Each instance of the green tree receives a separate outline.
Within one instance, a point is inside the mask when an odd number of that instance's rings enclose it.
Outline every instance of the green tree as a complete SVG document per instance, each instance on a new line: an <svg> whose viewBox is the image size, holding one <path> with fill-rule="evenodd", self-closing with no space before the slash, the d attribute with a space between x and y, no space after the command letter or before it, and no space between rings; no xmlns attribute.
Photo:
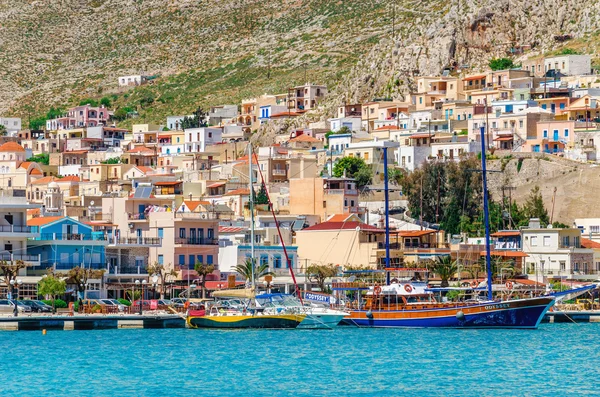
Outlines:
<svg viewBox="0 0 600 397"><path fill-rule="evenodd" d="M253 264L254 260L248 259L242 264L235 266L234 270L244 278L248 282L252 282L252 272ZM263 277L268 275L275 276L273 272L269 271L268 264L264 263L260 265L255 267L254 272L254 279L258 280Z"/></svg>
<svg viewBox="0 0 600 397"><path fill-rule="evenodd" d="M362 168L367 167L367 166L363 159L358 157L348 157L350 156L339 159L335 164L333 170L333 175L336 177L342 177L346 172L346 177L353 178L356 173Z"/></svg>
<svg viewBox="0 0 600 397"><path fill-rule="evenodd" d="M100 101L100 105L102 105L107 108L109 108L111 105L111 99L108 97L103 97Z"/></svg>
<svg viewBox="0 0 600 397"><path fill-rule="evenodd" d="M30 266L25 262L21 260L13 261L8 261L2 260L4 261L0 261L0 272L2 275L6 286L9 286L11 280L17 280L18 273L23 269L25 269Z"/></svg>
<svg viewBox="0 0 600 397"><path fill-rule="evenodd" d="M7 131L5 126L4 125L0 125L0 136L5 136L7 135Z"/></svg>
<svg viewBox="0 0 600 397"><path fill-rule="evenodd" d="M52 299L53 312L55 312L55 302L57 297L64 294L66 291L66 282L57 277L52 274L44 276L38 283L38 294L45 296L50 296Z"/></svg>
<svg viewBox="0 0 600 397"><path fill-rule="evenodd" d="M368 185L372 183L372 180L373 174L370 166L366 165L365 166L360 168L357 173L355 173L353 177L354 177L356 184L356 186L359 190Z"/></svg>
<svg viewBox="0 0 600 397"><path fill-rule="evenodd" d="M432 268L431 267L432 272L436 274L441 280L441 287L444 288L449 286L449 280L454 277L458 269L457 266L457 262L451 259L450 255L446 255L442 256L438 256L434 262Z"/></svg>
<svg viewBox="0 0 600 397"><path fill-rule="evenodd" d="M89 104L89 105L93 107L97 107L98 105L98 101L94 99L90 98L84 98L79 102L79 106L84 106Z"/></svg>
<svg viewBox="0 0 600 397"><path fill-rule="evenodd" d="M265 205L269 204L269 201L266 189L265 184L261 184L261 186L258 192L259 193L255 193L255 204L261 205Z"/></svg>
<svg viewBox="0 0 600 397"><path fill-rule="evenodd" d="M180 128L184 130L187 129L192 128L207 127L208 125L207 119L208 113L199 107L192 117L185 116L182 121Z"/></svg>
<svg viewBox="0 0 600 397"><path fill-rule="evenodd" d="M121 162L121 158L119 157L112 157L114 158L109 158L109 159L102 162L102 164L120 164Z"/></svg>
<svg viewBox="0 0 600 397"><path fill-rule="evenodd" d="M535 185L532 189L529 196L523 206L523 210L524 218L522 222L521 226L526 226L530 218L538 218L543 228L549 224L549 218L548 213L544 205L543 199L540 190L539 186Z"/></svg>
<svg viewBox="0 0 600 397"><path fill-rule="evenodd" d="M32 156L25 161L31 162L35 162L39 164L48 165L49 165L49 153L41 153L37 155Z"/></svg>
<svg viewBox="0 0 600 397"><path fill-rule="evenodd" d="M213 273L215 269L215 265L212 265L204 264L199 262L195 264L194 268L201 280L200 284L201 284L202 297L205 298L205 288L206 276Z"/></svg>
<svg viewBox="0 0 600 397"><path fill-rule="evenodd" d="M148 265L147 269L147 273L151 276L155 275L158 276L158 285L160 293L160 298L164 300L165 284L165 279L169 276L177 276L177 272L173 269L168 271L163 264L159 264L157 261L152 264Z"/></svg>
<svg viewBox="0 0 600 397"><path fill-rule="evenodd" d="M113 118L118 121L122 121L126 119L128 114L128 112L126 108L120 108L116 110L113 115Z"/></svg>
<svg viewBox="0 0 600 397"><path fill-rule="evenodd" d="M492 58L489 62L489 66L492 70L496 71L497 70L502 70L511 69L515 67L516 66L510 58Z"/></svg>
<svg viewBox="0 0 600 397"><path fill-rule="evenodd" d="M310 281L316 283L322 292L328 291L325 284L327 278L333 277L337 275L337 267L332 264L327 264L319 265L312 263L306 270L306 275Z"/></svg>
<svg viewBox="0 0 600 397"><path fill-rule="evenodd" d="M389 183L393 184L398 186L401 185L405 174L403 170L399 168L390 167L389 169L388 167L388 179Z"/></svg>
<svg viewBox="0 0 600 397"><path fill-rule="evenodd" d="M44 117L37 117L39 118L34 118L29 121L29 129L32 130L41 130L45 129L47 119Z"/></svg>
<svg viewBox="0 0 600 397"><path fill-rule="evenodd" d="M66 277L69 282L76 285L79 293L83 296L85 296L85 292L87 289L88 280L93 279L99 279L103 277L105 271L104 269L98 270L97 269L83 268L78 266L71 269L65 273L59 273L58 276L62 276Z"/></svg>

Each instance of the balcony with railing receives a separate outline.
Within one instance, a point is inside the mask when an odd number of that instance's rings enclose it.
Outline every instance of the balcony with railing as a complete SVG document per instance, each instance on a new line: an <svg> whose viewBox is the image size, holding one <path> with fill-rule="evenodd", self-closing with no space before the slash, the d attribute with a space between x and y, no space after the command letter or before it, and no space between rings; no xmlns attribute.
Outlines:
<svg viewBox="0 0 600 397"><path fill-rule="evenodd" d="M62 243L71 242L77 244L80 242L84 242L84 244L96 244L101 245L107 243L107 235L101 232L95 232L91 234L75 233L41 233L39 238L34 238L33 241L42 241L46 242L51 241L59 241Z"/></svg>
<svg viewBox="0 0 600 397"><path fill-rule="evenodd" d="M358 195L358 191L355 189L326 189L325 192L326 194L335 195L345 195L354 196Z"/></svg>
<svg viewBox="0 0 600 397"><path fill-rule="evenodd" d="M31 227L23 225L0 225L0 233L26 233L28 234L33 233Z"/></svg>
<svg viewBox="0 0 600 397"><path fill-rule="evenodd" d="M190 220L216 220L220 219L219 212L175 212L174 215L176 220L178 219L185 220L189 219Z"/></svg>
<svg viewBox="0 0 600 397"><path fill-rule="evenodd" d="M127 238L116 238L110 239L109 243L109 247L160 247L162 244L162 238L142 237L129 237Z"/></svg>
<svg viewBox="0 0 600 397"><path fill-rule="evenodd" d="M53 266L57 270L69 270L78 267L88 269L101 270L106 269L107 266L106 263L96 262L82 262L76 263L72 262L68 263L58 262Z"/></svg>
<svg viewBox="0 0 600 397"><path fill-rule="evenodd" d="M11 262L22 261L31 265L35 266L39 266L41 260L39 255L15 254L10 253L5 251L5 252L0 253L0 261L5 262Z"/></svg>
<svg viewBox="0 0 600 397"><path fill-rule="evenodd" d="M210 238L186 238L178 237L180 238L175 238L175 245L217 245L219 244L218 239Z"/></svg>
<svg viewBox="0 0 600 397"><path fill-rule="evenodd" d="M283 169L273 169L272 171L272 175L275 176L286 176L287 174L287 170Z"/></svg>
<svg viewBox="0 0 600 397"><path fill-rule="evenodd" d="M148 221L148 214L144 213L128 213L128 220L131 221Z"/></svg>

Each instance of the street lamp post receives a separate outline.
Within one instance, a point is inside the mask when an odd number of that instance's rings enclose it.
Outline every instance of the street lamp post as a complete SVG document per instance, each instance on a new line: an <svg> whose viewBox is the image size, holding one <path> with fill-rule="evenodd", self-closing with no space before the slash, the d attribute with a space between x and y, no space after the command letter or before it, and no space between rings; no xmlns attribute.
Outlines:
<svg viewBox="0 0 600 397"><path fill-rule="evenodd" d="M142 310L141 293L140 295L140 299L138 301L140 307L139 308L139 314L142 315ZM135 280L135 284L138 288L140 285L140 280ZM134 297L132 298L135 298L135 289L134 292ZM141 289L140 290L141 292Z"/></svg>
<svg viewBox="0 0 600 397"><path fill-rule="evenodd" d="M154 290L154 298L156 298L156 291L158 283L158 279L159 279L158 275L155 274L152 278L152 283Z"/></svg>
<svg viewBox="0 0 600 397"><path fill-rule="evenodd" d="M142 280L142 292L140 302L140 315L142 315L142 311L144 296L144 288L147 283L147 280L143 279L145 280Z"/></svg>
<svg viewBox="0 0 600 397"><path fill-rule="evenodd" d="M11 291L11 297L14 302L14 317L18 317L18 304L17 306L18 295L19 289L22 284L22 280L16 280L12 279L11 281L10 279Z"/></svg>

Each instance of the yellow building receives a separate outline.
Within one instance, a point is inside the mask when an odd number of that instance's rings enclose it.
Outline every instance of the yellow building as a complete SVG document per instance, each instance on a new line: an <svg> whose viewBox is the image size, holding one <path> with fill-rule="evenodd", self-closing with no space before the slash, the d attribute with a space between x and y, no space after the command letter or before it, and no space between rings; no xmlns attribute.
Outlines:
<svg viewBox="0 0 600 397"><path fill-rule="evenodd" d="M354 180L349 178L305 178L301 179L293 178L290 181L290 213L302 215L316 215L320 216L322 221L335 214L348 214L352 213L356 214L360 212L358 191Z"/></svg>

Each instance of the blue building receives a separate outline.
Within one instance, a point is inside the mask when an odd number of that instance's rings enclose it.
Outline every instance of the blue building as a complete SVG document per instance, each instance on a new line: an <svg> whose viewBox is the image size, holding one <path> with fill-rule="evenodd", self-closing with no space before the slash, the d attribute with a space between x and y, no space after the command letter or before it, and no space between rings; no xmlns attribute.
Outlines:
<svg viewBox="0 0 600 397"><path fill-rule="evenodd" d="M78 266L87 268L98 269L106 268L105 248L111 236L102 232L94 232L92 227L69 217L57 216L35 218L28 220L27 225L31 227L32 233L39 233L39 236L29 240L27 244L29 255L40 255L40 269L54 268L56 270L68 270Z"/></svg>

